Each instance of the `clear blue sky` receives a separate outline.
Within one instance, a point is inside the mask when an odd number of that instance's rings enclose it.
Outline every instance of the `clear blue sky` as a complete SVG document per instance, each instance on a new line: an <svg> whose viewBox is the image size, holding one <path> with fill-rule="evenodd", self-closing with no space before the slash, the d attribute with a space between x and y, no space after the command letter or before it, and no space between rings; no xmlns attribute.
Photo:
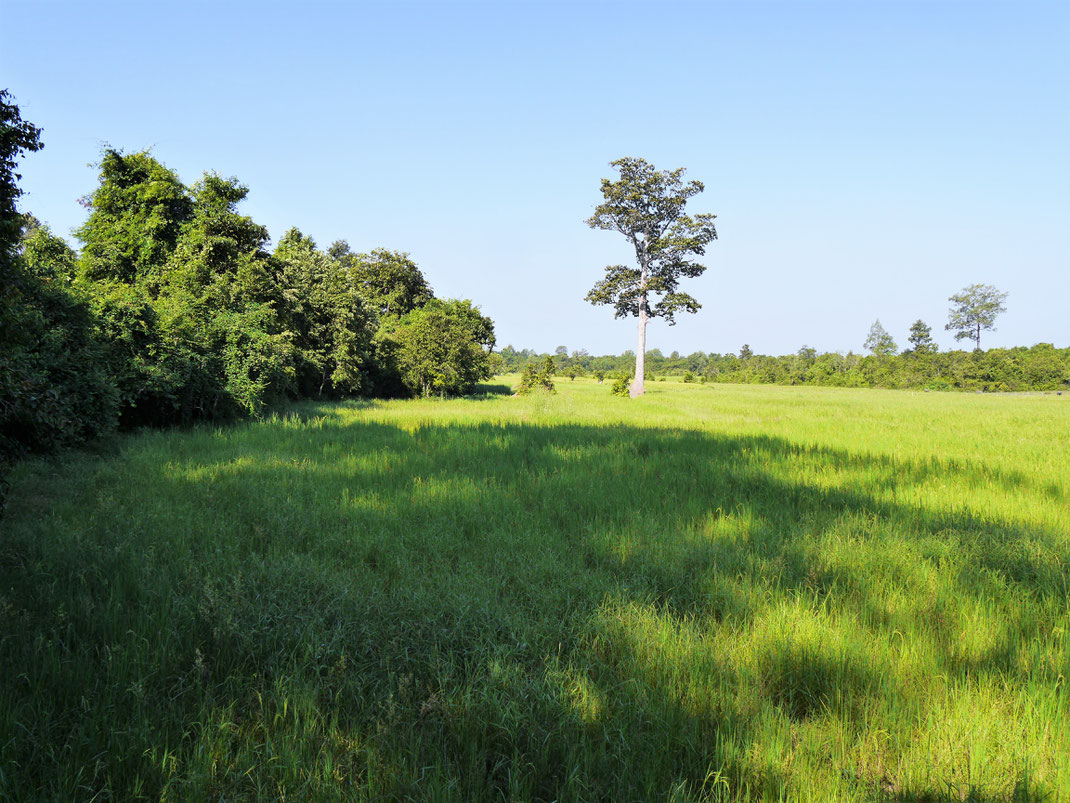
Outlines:
<svg viewBox="0 0 1070 803"><path fill-rule="evenodd" d="M358 251L380 246L411 252L440 296L473 298L496 322L500 345L619 353L634 346L634 326L582 301L606 265L631 259L621 236L585 227L613 158L638 155L661 168L684 167L707 186L691 208L717 213L721 239L707 250L708 272L689 286L704 308L672 328L655 321L648 344L664 351L737 351L745 341L761 353L790 353L805 344L824 350L859 350L877 317L903 347L912 321L927 320L942 348L955 344L945 331L949 295L976 281L1009 291L1008 310L982 346L1070 343L1070 2L753 2L741 3L507 2L257 3L135 2L119 4L4 1L0 74L27 118L44 129L45 150L23 159L24 206L65 236L85 218L76 200L95 186L95 162L104 143L130 151L147 148L189 183L208 170L239 177L252 190L242 209L278 237L293 225L324 245L343 237Z"/></svg>

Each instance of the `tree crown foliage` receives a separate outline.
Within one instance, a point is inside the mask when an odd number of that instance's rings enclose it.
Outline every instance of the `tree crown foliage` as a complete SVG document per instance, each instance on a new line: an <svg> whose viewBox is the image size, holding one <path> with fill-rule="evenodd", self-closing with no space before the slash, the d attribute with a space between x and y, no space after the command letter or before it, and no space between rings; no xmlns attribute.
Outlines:
<svg viewBox="0 0 1070 803"><path fill-rule="evenodd" d="M602 179L601 188L604 199L586 223L593 228L618 231L633 245L639 267L607 266L605 275L585 297L592 304L613 306L617 318L644 314L650 317L660 317L673 324L678 311L697 312L701 305L690 295L679 290L680 279L700 276L706 268L690 257L704 255L706 245L717 237L713 214L688 215L683 212L689 199L705 189L701 181L683 182L684 168L661 172L640 158L623 158L610 163L620 171L618 180ZM651 305L651 296L659 299Z"/></svg>
<svg viewBox="0 0 1070 803"><path fill-rule="evenodd" d="M39 151L43 146L40 136L41 129L22 119L20 111L9 91L4 89L0 91L0 267L7 268L21 237L22 222L18 213L17 203L23 192L18 185L21 175L16 172L17 164L23 153ZM0 277L8 281L8 275Z"/></svg>
<svg viewBox="0 0 1070 803"><path fill-rule="evenodd" d="M956 340L971 339L975 340L975 348L980 348L980 334L982 330L995 331L995 321L998 315L1006 311L1005 303L1008 293L1000 291L992 285L973 284L947 299L954 304L949 310L949 320L944 329L953 332Z"/></svg>
<svg viewBox="0 0 1070 803"><path fill-rule="evenodd" d="M433 292L422 273L407 253L377 248L368 253L352 254L344 241L338 241L328 249L328 253L347 269L350 282L356 290L379 316L402 315L426 303L434 297Z"/></svg>
<svg viewBox="0 0 1070 803"><path fill-rule="evenodd" d="M471 392L479 381L490 377L489 354L495 344L492 320L486 317L468 300L432 300L400 316L391 316L385 319L376 337L380 358L395 370L403 386L414 396L459 395Z"/></svg>
<svg viewBox="0 0 1070 803"><path fill-rule="evenodd" d="M91 211L86 222L75 234L82 242L82 270L89 280L116 280L129 283L157 276L173 251L184 226L192 218L193 202L187 189L173 172L144 151L127 155L109 147L101 157L98 187L81 202Z"/></svg>
<svg viewBox="0 0 1070 803"><path fill-rule="evenodd" d="M866 349L871 351L874 355L881 356L889 356L895 354L898 350L894 339L884 328L878 318L871 327L864 345Z"/></svg>
<svg viewBox="0 0 1070 803"><path fill-rule="evenodd" d="M101 157L97 185L82 201L89 215L77 234L83 245L80 255L36 219L18 214L16 160L23 151L40 149L39 130L23 119L4 91L0 95L0 279L0 464L16 454L74 443L118 425L158 425L245 413L260 416L276 398L365 394L466 392L489 373L494 324L467 301L435 301L425 277L406 253L381 249L354 255L343 240L324 252L297 229L290 229L269 254L267 229L238 210L250 190L235 178L208 173L189 186L147 150L129 154L107 147Z"/></svg>
<svg viewBox="0 0 1070 803"><path fill-rule="evenodd" d="M556 367L553 359L548 355L541 361L533 360L528 362L523 369L520 382L515 391L517 395L526 395L538 389L550 393L557 393L553 379L556 372Z"/></svg>
<svg viewBox="0 0 1070 803"><path fill-rule="evenodd" d="M931 336L931 328L918 318L911 326L908 340L912 347L911 352L919 355L935 353L938 349Z"/></svg>

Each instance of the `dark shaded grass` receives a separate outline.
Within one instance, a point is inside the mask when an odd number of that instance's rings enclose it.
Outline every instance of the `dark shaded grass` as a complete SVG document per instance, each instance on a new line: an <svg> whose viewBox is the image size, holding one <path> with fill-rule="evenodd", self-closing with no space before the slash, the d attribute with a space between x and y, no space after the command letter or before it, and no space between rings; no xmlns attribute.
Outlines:
<svg viewBox="0 0 1070 803"><path fill-rule="evenodd" d="M856 618L876 638L892 630L935 632L933 665L953 679L1012 678L1020 645L1044 635L1067 592L1062 535L1026 524L887 502L886 488L924 483L932 473L966 468L863 456L776 439L618 426L430 425L411 432L385 424L324 421L313 426L229 430L224 442L166 440L170 455L153 443L114 462L86 461L75 468L88 472L68 509L51 511L69 491L70 472L32 475L17 488L0 548L0 583L6 606L0 647L8 715L0 721L0 795L13 798L128 797L306 797L639 800L670 797L775 798L791 795L793 778L749 759L747 750L767 736L769 716L804 723L829 714L861 733L877 699L901 701L905 718L917 720L926 699L894 669L784 638L761 649L753 664L695 653L684 670L640 645L627 616L652 614L673 627L745 633L774 597ZM909 566L879 579L822 564L813 544L848 520L862 550L870 540L901 540L906 561L935 566L954 553L954 598L919 598L916 620L888 619L879 596L890 584L910 582ZM1031 601L1029 610L1009 611L998 647L967 659L952 650L947 608L979 603L1005 610L1009 591ZM956 780L912 790L842 768L845 786L858 799L937 800L990 798ZM725 692L698 706L673 681L676 672ZM801 464L814 474L844 475L834 489L784 478ZM1015 493L1029 484L1023 476L983 470L983 480ZM1012 799L1042 799L1055 791L1031 785L1023 764ZM569 677L600 703L584 716L570 698ZM1031 680L1055 689L1055 710L1066 708L1066 688L1042 673ZM735 536L702 534L727 518L746 522Z"/></svg>

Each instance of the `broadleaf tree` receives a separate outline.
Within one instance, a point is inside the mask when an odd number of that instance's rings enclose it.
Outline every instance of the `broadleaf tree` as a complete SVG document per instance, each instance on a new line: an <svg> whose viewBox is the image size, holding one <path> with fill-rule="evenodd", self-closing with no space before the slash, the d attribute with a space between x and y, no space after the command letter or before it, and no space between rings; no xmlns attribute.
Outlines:
<svg viewBox="0 0 1070 803"><path fill-rule="evenodd" d="M587 222L591 228L617 231L625 236L634 248L637 267L618 265L608 266L603 277L585 297L592 305L613 305L616 317L637 317L638 324L635 374L628 393L633 398L645 393L646 328L652 318L662 318L673 326L677 312L696 313L701 306L695 298L679 289L680 279L700 276L706 268L691 258L704 255L706 246L717 237L713 214L686 215L684 210L689 199L705 189L701 181L683 181L684 168L661 172L643 159L627 157L610 163L620 172L618 180L602 179L601 189L604 199Z"/></svg>
<svg viewBox="0 0 1070 803"><path fill-rule="evenodd" d="M897 351L897 346L893 338L884 328L878 318L872 326L865 342L863 346L877 356L889 356L894 355Z"/></svg>
<svg viewBox="0 0 1070 803"><path fill-rule="evenodd" d="M973 284L947 299L955 305L949 309L949 320L944 330L955 332L955 340L974 339L976 349L980 350L980 334L982 330L994 331L996 317L1007 310L1004 303L1008 295L991 285Z"/></svg>
<svg viewBox="0 0 1070 803"><path fill-rule="evenodd" d="M481 313L469 300L431 299L426 304L416 307L404 315L387 317L375 336L378 358L396 372L402 386L414 396L446 395L460 395L472 392L479 381L491 377L489 357L495 343L493 322Z"/></svg>

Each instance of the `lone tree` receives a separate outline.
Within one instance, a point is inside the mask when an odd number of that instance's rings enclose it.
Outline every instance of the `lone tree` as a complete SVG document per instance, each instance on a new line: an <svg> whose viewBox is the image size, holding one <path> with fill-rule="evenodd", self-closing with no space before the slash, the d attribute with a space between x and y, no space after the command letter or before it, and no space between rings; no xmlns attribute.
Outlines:
<svg viewBox="0 0 1070 803"><path fill-rule="evenodd" d="M868 336L863 346L877 356L889 356L894 354L897 350L897 346L893 338L883 327L878 318L870 329Z"/></svg>
<svg viewBox="0 0 1070 803"><path fill-rule="evenodd" d="M1007 293L998 291L993 285L974 284L965 288L959 293L948 298L954 305L949 310L949 320L944 330L955 332L955 340L974 339L976 349L980 350L980 334L982 330L994 331L995 318L1007 310L1003 304L1007 297Z"/></svg>
<svg viewBox="0 0 1070 803"><path fill-rule="evenodd" d="M672 326L677 311L696 313L701 306L692 296L677 290L681 277L698 277L706 268L688 257L704 255L705 245L717 238L713 214L686 215L683 210L689 198L704 190L704 185L698 181L682 182L684 168L660 172L641 158L623 158L610 163L621 173L618 181L602 179L601 189L604 199L587 222L590 227L618 231L628 239L635 251L638 268L616 265L605 268L606 276L585 296L589 303L614 305L616 318L631 316L638 318L638 342L635 371L628 395L634 398L646 392L644 385L647 323L651 318L662 317Z"/></svg>

